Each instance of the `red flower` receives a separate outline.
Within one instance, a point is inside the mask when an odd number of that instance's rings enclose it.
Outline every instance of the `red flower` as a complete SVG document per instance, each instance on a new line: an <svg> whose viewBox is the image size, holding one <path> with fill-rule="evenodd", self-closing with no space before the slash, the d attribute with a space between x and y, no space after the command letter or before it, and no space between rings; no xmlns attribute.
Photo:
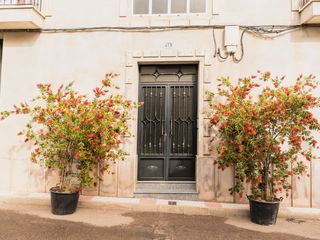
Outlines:
<svg viewBox="0 0 320 240"><path fill-rule="evenodd" d="M274 147L273 145L274 151L276 154L279 154L280 151L280 147L277 145L275 145Z"/></svg>
<svg viewBox="0 0 320 240"><path fill-rule="evenodd" d="M268 70L267 72L264 73L266 74L264 74L266 78L268 78L272 75L271 74Z"/></svg>
<svg viewBox="0 0 320 240"><path fill-rule="evenodd" d="M48 125L50 125L53 121L53 119L48 119L46 123Z"/></svg>
<svg viewBox="0 0 320 240"><path fill-rule="evenodd" d="M217 114L213 115L211 120L210 123L214 125L218 123L219 121L219 119L217 115L215 115Z"/></svg>
<svg viewBox="0 0 320 240"><path fill-rule="evenodd" d="M78 152L76 152L75 156L78 160L79 159L81 155L80 154L79 150Z"/></svg>
<svg viewBox="0 0 320 240"><path fill-rule="evenodd" d="M104 116L100 111L98 114L97 112L97 117L98 119L102 119Z"/></svg>
<svg viewBox="0 0 320 240"><path fill-rule="evenodd" d="M313 139L311 142L311 143L314 147L318 142L317 141Z"/></svg>
<svg viewBox="0 0 320 240"><path fill-rule="evenodd" d="M119 111L115 111L114 113L114 117L117 118L119 118L121 114Z"/></svg>
<svg viewBox="0 0 320 240"><path fill-rule="evenodd" d="M96 134L95 133L91 133L86 136L89 138L95 138L96 136Z"/></svg>

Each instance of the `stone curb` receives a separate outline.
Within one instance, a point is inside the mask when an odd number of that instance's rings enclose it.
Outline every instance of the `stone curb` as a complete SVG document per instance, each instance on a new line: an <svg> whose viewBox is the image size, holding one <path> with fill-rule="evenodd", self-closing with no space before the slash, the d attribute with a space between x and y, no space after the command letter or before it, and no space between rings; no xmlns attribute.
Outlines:
<svg viewBox="0 0 320 240"><path fill-rule="evenodd" d="M180 200L169 200L145 198L120 198L112 197L90 196L81 195L78 207L83 208L120 209L126 211L155 212L171 213L191 215L209 215L222 217L249 216L249 204L220 203L214 202L188 201ZM24 194L18 193L0 193L0 205L6 204L41 205L50 205L50 193L28 193ZM315 219L320 220L320 209L313 208L280 207L279 213L279 217L284 218L292 218Z"/></svg>

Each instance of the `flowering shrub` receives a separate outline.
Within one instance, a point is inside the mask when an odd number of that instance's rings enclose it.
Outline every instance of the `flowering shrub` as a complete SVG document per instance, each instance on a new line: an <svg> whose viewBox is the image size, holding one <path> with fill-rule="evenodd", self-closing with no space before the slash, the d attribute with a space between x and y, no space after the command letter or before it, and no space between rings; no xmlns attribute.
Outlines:
<svg viewBox="0 0 320 240"><path fill-rule="evenodd" d="M124 153L119 146L122 142L122 136L129 134L127 121L130 119L129 110L137 107L138 105L120 95L111 95L107 94L111 86L111 80L116 74L107 74L105 80L102 81L102 86L94 89L94 98L90 100L88 96L80 94L73 89L73 83L66 85L61 85L57 91L53 91L50 84L38 84L37 86L40 92L38 96L32 100L32 106L26 103L22 103L11 111L1 112L1 121L13 114L22 115L28 115L32 118L24 130L17 134L25 136L25 142L31 141L34 145L34 149L31 154L32 161L46 167L51 168L60 172L60 176L59 191L76 191L88 186L95 185L96 182L105 171L109 171L109 164L119 159L124 159Z"/></svg>
<svg viewBox="0 0 320 240"><path fill-rule="evenodd" d="M317 148L317 142L313 135L314 131L319 131L320 127L318 121L310 111L319 107L319 100L312 95L312 91L318 84L314 76L301 76L297 78L294 85L287 87L283 86L284 78L272 77L269 72L259 73L259 77L253 76L240 79L233 86L229 78L221 78L217 95L225 99L224 104L214 101L215 94L209 93L211 97L210 120L212 125L218 127L220 140L219 144L210 146L217 149L219 156L215 163L218 164L218 168L223 170L232 165L235 170L235 185L230 189L231 193L237 192L242 196L246 184L250 184L252 198L269 201L277 200L277 194L285 191L287 196L289 191L292 187L290 181L290 176L306 174L307 168L304 159L308 161L315 159L313 148Z"/></svg>

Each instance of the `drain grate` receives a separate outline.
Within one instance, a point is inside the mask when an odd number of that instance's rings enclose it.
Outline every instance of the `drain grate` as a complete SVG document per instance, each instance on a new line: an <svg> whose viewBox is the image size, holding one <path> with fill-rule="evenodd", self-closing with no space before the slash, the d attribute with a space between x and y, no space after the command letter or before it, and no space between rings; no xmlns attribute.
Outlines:
<svg viewBox="0 0 320 240"><path fill-rule="evenodd" d="M168 205L177 205L177 202L175 201L168 201Z"/></svg>

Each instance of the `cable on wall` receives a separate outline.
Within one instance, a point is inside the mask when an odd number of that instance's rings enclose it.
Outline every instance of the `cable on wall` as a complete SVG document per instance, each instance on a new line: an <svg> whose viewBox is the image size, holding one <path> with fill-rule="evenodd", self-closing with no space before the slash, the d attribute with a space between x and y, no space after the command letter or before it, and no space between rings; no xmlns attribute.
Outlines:
<svg viewBox="0 0 320 240"><path fill-rule="evenodd" d="M162 32L166 31L189 30L217 29L224 29L227 25L194 25L192 26L166 26L160 27L162 26L156 27L110 27L102 26L92 27L70 28L56 28L34 29L4 29L0 30L0 32L27 32L50 33L64 33L87 32L97 32L101 31L106 32ZM309 28L314 27L319 28L320 24L315 24L311 25L264 25L252 26L240 25L240 28L249 30L258 34L280 34L286 31L299 28Z"/></svg>
<svg viewBox="0 0 320 240"><path fill-rule="evenodd" d="M232 54L233 61L237 63L241 62L244 56L244 45L243 41L244 35L245 34L247 30L245 28L242 32L240 40L240 45L241 53L239 58L237 58L236 54Z"/></svg>
<svg viewBox="0 0 320 240"><path fill-rule="evenodd" d="M50 34L69 33L75 33L98 32L142 32L140 33L149 32L163 32L185 30L212 30L213 39L214 43L214 52L213 56L221 61L226 61L230 55L234 62L238 63L242 61L245 53L244 46L244 35L247 33L265 39L273 39L282 36L291 32L299 29L312 28L320 28L320 24L311 24L309 25L253 25L255 26L240 25L239 27L242 31L240 39L240 50L241 52L239 57L236 56L235 53L227 54L222 51L218 46L215 34L215 29L224 29L227 25L209 25L205 26L201 25L197 26L180 26L139 27L107 27L103 26L97 27L66 28L58 28L36 29L22 29L18 30L14 29L6 29L0 30L0 33L7 32L19 32L42 33Z"/></svg>
<svg viewBox="0 0 320 240"><path fill-rule="evenodd" d="M244 44L244 35L247 33L251 34L264 39L273 39L284 35L290 32L294 31L298 29L309 27L309 26L293 25L289 26L284 26L269 25L265 26L240 26L240 29L242 29L242 31L240 39L240 50L241 52L239 57L237 57L235 53L223 53L223 52L217 45L215 34L213 34L214 38L214 44L215 52L214 57L217 57L219 61L224 61L231 57L234 62L237 63L241 62L243 58L245 53ZM310 26L311 27L316 27L314 26ZM213 31L214 33L214 28Z"/></svg>
<svg viewBox="0 0 320 240"><path fill-rule="evenodd" d="M214 53L213 57L215 58L217 55L217 45L215 33L215 29L213 27L212 31L214 44Z"/></svg>

